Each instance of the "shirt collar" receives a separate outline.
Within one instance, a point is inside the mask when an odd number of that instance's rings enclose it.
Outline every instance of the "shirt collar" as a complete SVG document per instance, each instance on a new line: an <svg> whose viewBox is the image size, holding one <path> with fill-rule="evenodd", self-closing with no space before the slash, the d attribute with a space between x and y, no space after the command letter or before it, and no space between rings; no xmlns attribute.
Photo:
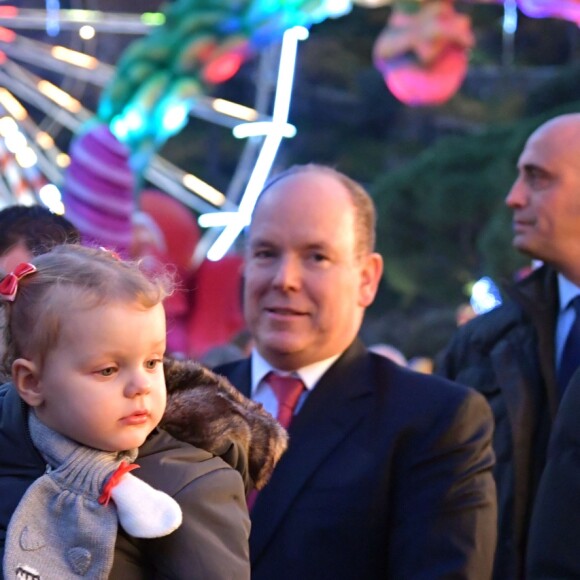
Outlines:
<svg viewBox="0 0 580 580"><path fill-rule="evenodd" d="M308 391L312 390L321 377L328 369L339 357L342 353L304 367L290 373L278 370L265 360L255 348L251 355L251 393L254 394L261 382L269 372L274 371L283 374L290 374L298 377L304 382L305 386Z"/></svg>
<svg viewBox="0 0 580 580"><path fill-rule="evenodd" d="M576 285L560 273L558 273L558 285L560 305L560 312L563 312L568 306L573 298L580 294L580 287Z"/></svg>

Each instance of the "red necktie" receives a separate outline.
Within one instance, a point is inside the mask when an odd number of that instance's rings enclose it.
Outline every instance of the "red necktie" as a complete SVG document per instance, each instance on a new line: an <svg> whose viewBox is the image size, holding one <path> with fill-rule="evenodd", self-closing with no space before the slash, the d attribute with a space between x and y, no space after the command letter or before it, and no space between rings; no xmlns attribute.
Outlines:
<svg viewBox="0 0 580 580"><path fill-rule="evenodd" d="M266 381L272 389L278 401L278 408L277 419L284 428L288 428L292 420L295 408L301 395L304 391L305 387L301 379L291 376L284 376L272 372L267 376Z"/></svg>
<svg viewBox="0 0 580 580"><path fill-rule="evenodd" d="M301 379L291 376L285 376L270 372L265 379L270 386L278 401L278 408L277 419L284 428L288 428L293 417L294 411L300 397L304 391L305 386ZM258 490L253 490L248 494L247 501L249 511L251 511L254 505L258 495Z"/></svg>

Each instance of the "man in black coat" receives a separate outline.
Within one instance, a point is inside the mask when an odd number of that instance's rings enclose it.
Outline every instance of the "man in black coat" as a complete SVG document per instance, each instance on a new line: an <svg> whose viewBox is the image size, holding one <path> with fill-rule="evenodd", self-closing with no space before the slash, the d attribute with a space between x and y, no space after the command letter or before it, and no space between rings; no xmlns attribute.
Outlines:
<svg viewBox="0 0 580 580"><path fill-rule="evenodd" d="M244 393L285 421L290 420L290 447L277 466L271 480L253 503L250 545L253 580L391 579L490 578L495 545L496 527L495 490L491 473L493 462L491 413L483 397L471 390L445 380L409 371L366 349L357 337L366 307L373 301L382 271L382 258L374 252L375 210L368 193L345 175L321 165L297 166L271 180L260 197L250 225L245 267L244 312L256 346L250 358L217 369ZM304 388L291 413L271 377L272 372L301 379Z"/></svg>
<svg viewBox="0 0 580 580"><path fill-rule="evenodd" d="M574 325L575 315L572 301L580 292L580 171L578 163L580 152L580 114L569 114L552 119L535 130L528 140L518 162L518 176L506 199L506 204L513 212L514 248L545 264L507 291L508 297L500 307L471 321L459 329L442 357L436 372L448 378L474 388L486 396L494 413L495 422L494 445L496 464L494 471L498 492L498 515L499 531L494 576L498 580L514 580L524 577L528 535L531 515L546 459L546 452L553 422L561 405L560 399L566 385L557 379L569 330Z"/></svg>
<svg viewBox="0 0 580 580"><path fill-rule="evenodd" d="M527 560L527 578L531 580L568 579L580 577L580 538L578 516L580 509L580 372L577 371L570 381L562 400L561 408L555 421L549 447L548 457L537 495L531 522Z"/></svg>

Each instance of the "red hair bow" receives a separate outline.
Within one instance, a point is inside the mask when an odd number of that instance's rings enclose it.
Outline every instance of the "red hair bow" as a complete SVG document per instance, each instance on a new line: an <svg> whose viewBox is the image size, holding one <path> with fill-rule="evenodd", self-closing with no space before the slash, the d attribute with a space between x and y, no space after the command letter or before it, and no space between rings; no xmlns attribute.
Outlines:
<svg viewBox="0 0 580 580"><path fill-rule="evenodd" d="M21 263L10 273L5 276L0 283L0 299L5 301L14 302L18 287L18 282L24 277L37 271L37 269L33 264L27 263Z"/></svg>

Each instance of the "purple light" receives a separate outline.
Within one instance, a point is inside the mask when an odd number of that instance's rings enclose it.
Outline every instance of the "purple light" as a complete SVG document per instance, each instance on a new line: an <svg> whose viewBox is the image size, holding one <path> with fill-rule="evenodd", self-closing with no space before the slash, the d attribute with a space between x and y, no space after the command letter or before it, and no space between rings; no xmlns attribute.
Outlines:
<svg viewBox="0 0 580 580"><path fill-rule="evenodd" d="M580 23L580 0L518 0L518 6L527 16L535 18L552 17L565 19L573 22Z"/></svg>

